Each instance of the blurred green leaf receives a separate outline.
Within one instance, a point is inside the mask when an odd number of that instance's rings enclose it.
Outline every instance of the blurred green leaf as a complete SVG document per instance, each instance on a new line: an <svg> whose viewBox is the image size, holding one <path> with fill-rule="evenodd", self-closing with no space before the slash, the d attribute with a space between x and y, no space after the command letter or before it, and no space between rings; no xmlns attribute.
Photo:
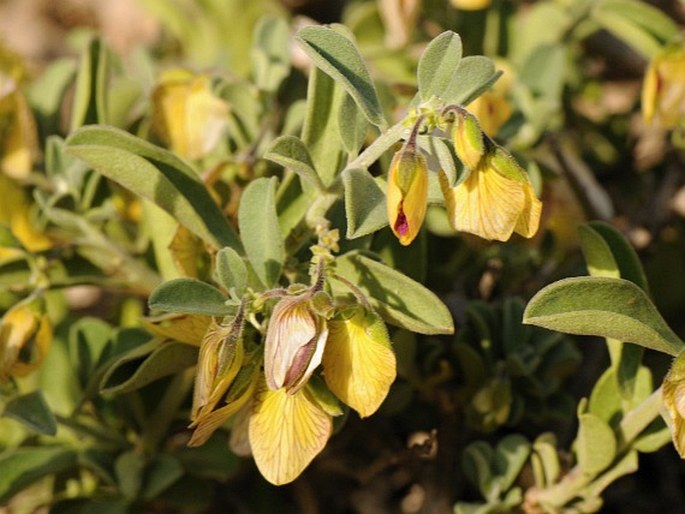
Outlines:
<svg viewBox="0 0 685 514"><path fill-rule="evenodd" d="M289 38L289 29L288 24L284 18L276 16L264 16L258 21L253 33L253 44L251 50L251 56L254 82L262 91L275 92L281 83L288 75L290 71Z"/></svg>
<svg viewBox="0 0 685 514"><path fill-rule="evenodd" d="M240 461L238 457L229 450L228 435L226 431L219 430L214 433L206 443L198 447L192 447L184 446L179 449L175 456L182 465L186 472L194 476L216 480L220 481L224 481L236 474L239 469Z"/></svg>
<svg viewBox="0 0 685 514"><path fill-rule="evenodd" d="M490 445L482 441L477 441L468 445L464 450L462 457L462 468L466 476L472 483L478 487L480 492L485 499L490 497L493 475L491 467L494 457L494 451Z"/></svg>
<svg viewBox="0 0 685 514"><path fill-rule="evenodd" d="M685 345L667 325L647 296L638 286L626 280L601 277L573 277L556 282L542 289L528 303L524 316L524 323L531 324L554 330L575 334L606 337L634 343L675 356L682 350Z"/></svg>
<svg viewBox="0 0 685 514"><path fill-rule="evenodd" d="M114 466L116 476L120 491L126 499L133 500L137 498L142 486L143 475L143 471L145 464L142 455L132 450L122 453L116 460Z"/></svg>
<svg viewBox="0 0 685 514"><path fill-rule="evenodd" d="M145 470L143 491L141 495L143 499L152 500L161 494L184 474L184 470L181 464L176 458L166 454L158 454Z"/></svg>
<svg viewBox="0 0 685 514"><path fill-rule="evenodd" d="M450 334L454 332L452 317L444 303L432 292L417 282L389 267L357 252L350 252L336 259L334 272L356 285L368 296L371 304L387 322L412 331L425 334ZM331 281L335 294L345 294L349 292L346 288L336 281Z"/></svg>
<svg viewBox="0 0 685 514"><path fill-rule="evenodd" d="M354 99L369 121L376 126L382 126L386 124L377 96L376 91L367 68L354 43L348 37L330 27L316 26L301 28L296 37L307 54L320 69L342 84L345 89Z"/></svg>
<svg viewBox="0 0 685 514"><path fill-rule="evenodd" d="M161 343L154 341L135 348L116 360L106 371L100 383L100 394L107 394L118 395L138 389L165 376L171 375L195 365L198 357L198 348L187 344L173 341Z"/></svg>
<svg viewBox="0 0 685 514"><path fill-rule="evenodd" d="M365 140L368 128L368 122L354 100L349 94L345 94L340 104L340 111L338 117L338 126L340 134L340 138L343 146L348 153L355 156L362 146Z"/></svg>
<svg viewBox="0 0 685 514"><path fill-rule="evenodd" d="M235 310L235 305L228 305L226 297L214 286L193 278L179 278L165 282L156 288L149 297L148 304L150 309L171 312L212 315L213 316L223 316L232 314Z"/></svg>
<svg viewBox="0 0 685 514"><path fill-rule="evenodd" d="M141 196L152 201L168 212L191 231L205 241L218 248L230 246L239 251L241 246L232 228L198 176L189 166L172 153L125 132L110 127L88 126L75 131L67 141L67 152L82 159L99 172Z"/></svg>
<svg viewBox="0 0 685 514"><path fill-rule="evenodd" d="M385 193L378 184L374 178L366 169L348 169L343 174L343 181L345 192L345 208L347 223L347 238L352 239L370 234L382 228L388 224Z"/></svg>
<svg viewBox="0 0 685 514"><path fill-rule="evenodd" d="M50 435L55 435L57 430L56 420L52 412L48 406L41 391L35 391L11 399L6 405L2 415L13 419L23 424L32 430L41 434Z"/></svg>
<svg viewBox="0 0 685 514"><path fill-rule="evenodd" d="M215 272L217 281L227 290L233 290L236 297L240 298L244 294L248 281L248 271L242 257L230 247L227 247L217 251Z"/></svg>
<svg viewBox="0 0 685 514"><path fill-rule="evenodd" d="M76 463L76 454L73 450L58 446L45 446L41 447L24 447L6 451L0 454L0 504L6 504L10 498L27 487L34 482L46 476L66 471L74 467Z"/></svg>
<svg viewBox="0 0 685 514"><path fill-rule="evenodd" d="M462 59L459 64L450 83L443 94L445 102L466 105L475 99L494 84L501 74L501 72L495 70L494 64L492 60L483 56L469 56Z"/></svg>
<svg viewBox="0 0 685 514"><path fill-rule="evenodd" d="M524 436L516 434L511 434L502 438L496 446L494 458L494 468L497 484L500 489L502 494L510 489L518 477L531 452L531 444Z"/></svg>
<svg viewBox="0 0 685 514"><path fill-rule="evenodd" d="M101 40L93 39L83 52L78 70L72 110L70 127L72 132L84 125L96 123L107 123L107 84L109 72L109 60L111 56Z"/></svg>
<svg viewBox="0 0 685 514"><path fill-rule="evenodd" d="M441 98L448 89L454 77L458 72L458 68L462 55L462 45L460 36L453 31L446 31L430 41L419 61L417 75L419 92L423 101L427 101L434 96Z"/></svg>
<svg viewBox="0 0 685 514"><path fill-rule="evenodd" d="M106 347L108 343L113 331L112 327L104 321L97 318L88 317L80 319L70 327L69 338L69 347L70 359L73 364L82 387L85 387L103 351Z"/></svg>
<svg viewBox="0 0 685 514"><path fill-rule="evenodd" d="M244 245L246 254L255 272L263 284L268 288L275 286L280 278L282 267L286 257L283 239L280 232L279 223L276 207L276 199L277 177L255 179L247 186L241 198L238 217L241 238Z"/></svg>
<svg viewBox="0 0 685 514"><path fill-rule="evenodd" d="M579 424L578 435L576 441L576 452L579 466L584 475L595 476L608 467L613 461L616 455L616 451L617 445L613 430L605 421L591 413L587 413L579 415Z"/></svg>
<svg viewBox="0 0 685 514"><path fill-rule="evenodd" d="M623 14L622 9L604 8L600 5L592 11L592 19L596 21L600 26L646 57L649 58L659 51L661 45L658 39L647 30L628 17Z"/></svg>

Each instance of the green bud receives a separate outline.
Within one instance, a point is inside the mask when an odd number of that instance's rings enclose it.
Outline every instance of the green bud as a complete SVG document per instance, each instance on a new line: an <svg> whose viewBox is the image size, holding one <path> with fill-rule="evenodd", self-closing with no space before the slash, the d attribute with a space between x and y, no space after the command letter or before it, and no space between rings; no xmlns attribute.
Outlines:
<svg viewBox="0 0 685 514"><path fill-rule="evenodd" d="M454 134L455 153L465 166L471 169L477 168L486 150L484 135L481 130L477 118L467 111L460 110L457 114L455 119Z"/></svg>
<svg viewBox="0 0 685 514"><path fill-rule="evenodd" d="M498 173L503 176L516 181L519 182L527 183L528 181L526 173L513 157L503 148L497 145L487 156L489 166Z"/></svg>

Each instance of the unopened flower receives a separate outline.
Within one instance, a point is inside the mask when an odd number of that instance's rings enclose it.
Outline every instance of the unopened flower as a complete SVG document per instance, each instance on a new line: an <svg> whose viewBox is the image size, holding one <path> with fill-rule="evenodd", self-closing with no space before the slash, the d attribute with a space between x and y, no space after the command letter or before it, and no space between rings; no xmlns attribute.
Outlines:
<svg viewBox="0 0 685 514"><path fill-rule="evenodd" d="M360 306L354 306L329 322L329 335L323 357L324 378L329 388L338 398L358 412L361 417L367 417L376 411L387 395L390 387L396 376L396 361L384 322L374 313Z"/></svg>
<svg viewBox="0 0 685 514"><path fill-rule="evenodd" d="M482 132L478 119L471 113L463 109L457 109L455 115L453 133L454 146L456 155L467 168L474 169L479 166L486 152L486 148L485 137Z"/></svg>
<svg viewBox="0 0 685 514"><path fill-rule="evenodd" d="M685 458L685 353L681 352L674 360L671 368L664 379L662 389L662 397L668 413L674 446L682 458Z"/></svg>
<svg viewBox="0 0 685 514"><path fill-rule="evenodd" d="M542 204L537 198L527 175L510 154L500 147L493 147L482 160L478 167L472 170L463 182L454 187L451 186L445 173L441 172L439 178L450 223L455 230L475 234L485 239L504 241L508 240L514 232L528 238L533 236L538 230Z"/></svg>
<svg viewBox="0 0 685 514"><path fill-rule="evenodd" d="M644 118L648 123L656 122L666 128L674 128L685 121L685 39L677 42L667 46L652 59L646 72L643 85L642 96L642 110Z"/></svg>
<svg viewBox="0 0 685 514"><path fill-rule="evenodd" d="M0 381L5 381L11 376L19 377L28 375L39 367L47 354L52 341L52 326L45 312L43 299L33 298L18 303L8 310L0 321Z"/></svg>
<svg viewBox="0 0 685 514"><path fill-rule="evenodd" d="M425 216L427 205L428 179L427 163L423 155L418 151L414 142L410 139L392 159L388 176L387 199L387 211L390 227L402 245L408 245L415 239L419 232Z"/></svg>
<svg viewBox="0 0 685 514"><path fill-rule="evenodd" d="M195 75L185 70L171 70L162 75L160 83L153 92L153 127L165 143L181 156L191 159L201 158L212 150L219 141L228 122L228 105L212 93L210 77L203 75Z"/></svg>
<svg viewBox="0 0 685 514"><path fill-rule="evenodd" d="M273 311L266 335L264 353L264 364L267 386L273 391L284 388L291 394L300 389L306 382L321 361L328 333L327 321L312 306L312 290L297 296L289 296L282 299L277 303Z"/></svg>

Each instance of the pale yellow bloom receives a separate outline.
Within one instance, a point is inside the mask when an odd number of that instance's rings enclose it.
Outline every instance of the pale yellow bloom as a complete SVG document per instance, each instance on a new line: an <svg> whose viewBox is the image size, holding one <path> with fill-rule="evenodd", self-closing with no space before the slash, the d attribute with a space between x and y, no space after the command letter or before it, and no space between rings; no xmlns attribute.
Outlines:
<svg viewBox="0 0 685 514"><path fill-rule="evenodd" d="M664 379L662 389L662 393L663 401L669 414L669 424L672 434L673 443L681 458L685 458L685 353L681 353L675 358L670 370Z"/></svg>
<svg viewBox="0 0 685 514"><path fill-rule="evenodd" d="M441 171L439 178L450 223L455 230L475 234L485 239L504 241L508 240L514 232L528 238L533 236L538 230L542 204L536 197L527 175L507 152L497 146L493 151L486 156L478 167L472 170L466 179L455 187L451 186L446 175Z"/></svg>
<svg viewBox="0 0 685 514"><path fill-rule="evenodd" d="M374 413L384 400L396 376L396 361L385 325L377 315L361 307L354 307L350 310L343 313L336 319L329 322L329 335L323 358L324 377L327 385L338 398L358 412L361 417L366 417Z"/></svg>
<svg viewBox="0 0 685 514"><path fill-rule="evenodd" d="M48 351L52 341L52 326L44 310L44 302L40 299L30 299L17 304L7 311L0 322L0 381L4 381L11 376L21 377L29 374L36 370L42 363Z"/></svg>
<svg viewBox="0 0 685 514"><path fill-rule="evenodd" d="M270 320L265 340L264 357L264 366L266 382L271 390L286 388L291 395L303 386L321 361L328 333L327 321L313 310L311 303L312 293L308 292L298 296L291 296L281 299L275 307Z"/></svg>
<svg viewBox="0 0 685 514"><path fill-rule="evenodd" d="M332 430L332 417L321 407L307 386L292 394L288 393L285 388L272 390L264 384L258 391L253 412L249 420L249 438L251 450L258 468L263 476L270 482L276 485L288 483L297 478L319 452L324 448Z"/></svg>
<svg viewBox="0 0 685 514"><path fill-rule="evenodd" d="M491 4L491 0L450 0L451 5L457 9L466 10L479 10L488 8Z"/></svg>
<svg viewBox="0 0 685 514"><path fill-rule="evenodd" d="M197 75L181 70L171 70L162 75L160 82L153 93L153 127L167 145L178 154L189 159L201 158L214 148L222 136L228 121L228 105L212 93L210 77L203 75Z"/></svg>
<svg viewBox="0 0 685 514"><path fill-rule="evenodd" d="M644 118L648 123L657 123L666 128L672 128L685 122L685 41L682 40L666 47L652 59L645 75L642 93L642 110Z"/></svg>
<svg viewBox="0 0 685 514"><path fill-rule="evenodd" d="M427 207L428 178L427 163L421 152L417 151L414 144L405 144L401 150L396 153L391 163L388 175L387 202L387 211L390 227L402 245L408 245L415 239L418 234L424 219Z"/></svg>

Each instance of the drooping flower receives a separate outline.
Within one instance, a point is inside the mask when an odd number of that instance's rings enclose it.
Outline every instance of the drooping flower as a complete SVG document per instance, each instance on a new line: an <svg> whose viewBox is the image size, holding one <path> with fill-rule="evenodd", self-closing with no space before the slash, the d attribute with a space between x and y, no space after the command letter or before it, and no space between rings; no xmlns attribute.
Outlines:
<svg viewBox="0 0 685 514"><path fill-rule="evenodd" d="M212 93L210 77L203 75L196 75L184 70L170 70L163 74L152 96L153 104L153 127L165 143L181 156L191 159L201 158L212 150L219 141L228 122L228 105Z"/></svg>
<svg viewBox="0 0 685 514"><path fill-rule="evenodd" d="M507 241L514 231L526 238L532 237L538 230L542 205L537 198L527 175L510 154L500 147L495 147L490 150L476 168L472 169L464 181L454 187L451 186L445 173L441 172L439 176L440 185L443 193L450 223L455 230L474 234L489 240Z"/></svg>
<svg viewBox="0 0 685 514"><path fill-rule="evenodd" d="M682 458L685 458L685 353L681 352L674 360L671 368L664 379L662 389L662 397L668 413L673 442L676 449Z"/></svg>
<svg viewBox="0 0 685 514"><path fill-rule="evenodd" d="M376 411L387 395L390 387L396 376L396 361L385 325L376 314L360 306L355 306L343 312L329 322L329 335L323 357L324 378L331 391L342 401L357 411L361 417L367 417Z"/></svg>
<svg viewBox="0 0 685 514"><path fill-rule="evenodd" d="M264 358L264 366L267 385L272 392L284 387L290 395L303 386L321 361L328 334L328 328L325 318L315 311L312 304L313 292L310 290L300 295L285 297L278 302L273 311L265 339Z"/></svg>
<svg viewBox="0 0 685 514"><path fill-rule="evenodd" d="M410 244L418 234L425 216L427 205L428 179L427 163L423 155L417 150L414 140L414 134L395 155L391 163L388 175L387 200L387 211L390 227L401 244L405 246Z"/></svg>
<svg viewBox="0 0 685 514"><path fill-rule="evenodd" d="M45 312L44 301L40 298L30 298L15 305L7 311L0 321L0 381L6 381L10 376L21 377L30 374L40 366L48 352L52 341L52 326Z"/></svg>
<svg viewBox="0 0 685 514"><path fill-rule="evenodd" d="M658 123L665 128L673 128L685 122L685 38L667 46L654 57L650 63L645 75L642 92L642 110L644 119L649 123Z"/></svg>

